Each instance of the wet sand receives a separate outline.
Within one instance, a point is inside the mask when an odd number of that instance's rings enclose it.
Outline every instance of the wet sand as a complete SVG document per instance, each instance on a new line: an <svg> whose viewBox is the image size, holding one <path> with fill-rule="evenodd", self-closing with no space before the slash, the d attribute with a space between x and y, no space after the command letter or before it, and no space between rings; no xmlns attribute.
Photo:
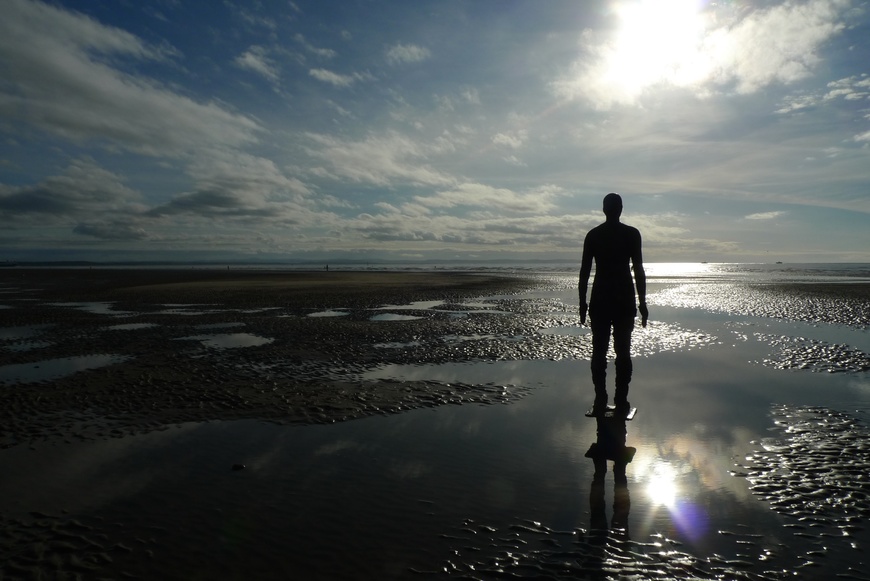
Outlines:
<svg viewBox="0 0 870 581"><path fill-rule="evenodd" d="M191 578L527 578L768 579L863 578L870 498L867 416L870 412L866 326L869 314L867 285L742 289L736 301L734 288L651 286L652 322L634 335L635 379L631 399L641 412L627 427L629 444L638 448L623 488L610 475L598 486L585 453L596 438L595 422L581 416L591 400L588 384L589 330L578 325L572 277L523 279L452 273L57 270L17 270L0 273L0 446L0 461L11 469L0 484L0 572L10 578ZM668 474L678 496L656 495L651 486ZM774 319L783 310L799 323Z"/></svg>
<svg viewBox="0 0 870 581"><path fill-rule="evenodd" d="M52 436L81 439L139 431L175 422L264 417L284 422L327 423L422 406L486 398L501 402L507 395L454 386L444 389L425 383L381 381L371 385L353 381L353 372L378 365L380 353L392 361L448 360L450 356L413 349L371 350L370 345L382 342L403 343L444 333L446 327L466 333L503 332L496 321L460 321L448 313L428 312L398 329L372 320L384 305L403 305L422 300L459 303L466 298L498 292L515 292L532 285L531 281L460 273L328 272L282 272L231 270L18 269L0 273L1 301L12 308L0 310L1 327L11 328L9 346L22 348L4 353L4 364L22 369L21 381L7 380L0 394L0 448ZM94 370L39 381L39 369L71 361L84 368L96 358ZM202 342L207 338L223 339L228 348ZM259 337L262 345L248 346Z"/></svg>

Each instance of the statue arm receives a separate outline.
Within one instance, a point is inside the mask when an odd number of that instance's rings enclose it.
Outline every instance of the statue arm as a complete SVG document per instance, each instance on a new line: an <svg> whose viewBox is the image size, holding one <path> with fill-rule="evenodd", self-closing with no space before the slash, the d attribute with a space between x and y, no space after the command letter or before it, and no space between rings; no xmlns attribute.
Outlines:
<svg viewBox="0 0 870 581"><path fill-rule="evenodd" d="M581 305L586 304L586 299L589 280L591 273L593 259L592 244L590 241L590 237L588 234L584 242L578 285L579 301Z"/></svg>
<svg viewBox="0 0 870 581"><path fill-rule="evenodd" d="M588 233L584 241L578 285L579 303L579 308L581 324L585 324L588 310L588 305L586 299L589 279L591 274L593 255L593 244Z"/></svg>
<svg viewBox="0 0 870 581"><path fill-rule="evenodd" d="M642 253L642 243L640 234L638 231L632 250L631 258L634 272L635 283L639 304L639 308L642 318L642 324L645 328L649 316L646 301L646 276L643 264Z"/></svg>

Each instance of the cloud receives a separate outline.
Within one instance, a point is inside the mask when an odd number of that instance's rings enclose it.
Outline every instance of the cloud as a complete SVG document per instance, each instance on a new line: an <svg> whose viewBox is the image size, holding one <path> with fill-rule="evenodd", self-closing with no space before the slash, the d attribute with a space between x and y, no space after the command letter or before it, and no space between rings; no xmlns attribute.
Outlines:
<svg viewBox="0 0 870 581"><path fill-rule="evenodd" d="M492 137L492 141L494 144L508 147L512 149L517 149L521 147L528 136L527 131L523 130L515 131L497 134Z"/></svg>
<svg viewBox="0 0 870 581"><path fill-rule="evenodd" d="M405 207L384 203L377 205L383 212L375 215L367 213L361 214L345 223L345 231L377 244L384 250L407 251L429 251L448 250L466 252L483 249L504 251L510 253L541 252L556 256L577 255L582 247L583 234L602 222L601 213L567 214L557 213L516 216L505 215L501 209L483 207L464 216L448 213L410 214ZM631 223L642 230L645 248L665 251L677 256L693 256L700 250L706 253L739 251L737 243L693 236L692 231L681 224L685 216L666 213L650 215L633 215Z"/></svg>
<svg viewBox="0 0 870 581"><path fill-rule="evenodd" d="M821 98L817 95L792 95L784 98L779 108L775 110L775 113L780 114L792 113L792 112L805 110L816 106L821 102Z"/></svg>
<svg viewBox="0 0 870 581"><path fill-rule="evenodd" d="M137 193L123 184L120 178L113 173L100 167L90 159L73 161L62 175L49 177L36 185L18 187L0 186L0 216L9 219L17 217L38 217L42 219L61 219L67 217L91 217L119 211L128 212L138 204L139 198Z"/></svg>
<svg viewBox="0 0 870 581"><path fill-rule="evenodd" d="M241 55L238 56L234 61L236 65L259 74L274 83L278 82L280 77L278 69L274 62L266 56L266 50L263 46L252 46Z"/></svg>
<svg viewBox="0 0 870 581"><path fill-rule="evenodd" d="M232 146L254 142L262 128L252 119L232 112L214 103L200 103L174 92L147 78L123 72L115 59L164 61L172 51L148 46L135 36L113 27L103 25L83 15L31 0L6 0L0 22L0 63L5 73L0 89L0 118L5 118L11 127L21 128L24 123L70 140L104 142L149 155L173 155L211 145Z"/></svg>
<svg viewBox="0 0 870 581"><path fill-rule="evenodd" d="M148 234L141 226L129 222L119 221L111 222L87 222L79 223L73 230L74 233L92 237L103 240L114 241L132 241L145 240L151 238Z"/></svg>
<svg viewBox="0 0 870 581"><path fill-rule="evenodd" d="M551 211L555 208L554 200L558 197L564 195L564 191L556 186L543 186L535 188L523 193L518 193L508 189L494 187L478 183L463 183L449 190L442 191L430 196L417 196L413 199L420 205L429 208L448 209L460 207L480 207L497 212L504 211L515 213L545 213Z"/></svg>
<svg viewBox="0 0 870 581"><path fill-rule="evenodd" d="M216 216L244 218L257 217L263 218L286 219L298 214L312 192L299 179L287 176L269 159L241 153L216 153L198 160L188 170L195 182L195 187L190 191L178 195L168 202L149 210L148 216L163 216L185 214L203 216Z"/></svg>
<svg viewBox="0 0 870 581"><path fill-rule="evenodd" d="M469 103L477 105L481 105L481 102L478 90L475 88L467 88L461 91L462 98Z"/></svg>
<svg viewBox="0 0 870 581"><path fill-rule="evenodd" d="M309 75L318 80L332 85L336 87L343 88L349 87L359 81L364 81L373 79L370 75L361 73L353 73L349 75L344 75L320 68L309 70Z"/></svg>
<svg viewBox="0 0 870 581"><path fill-rule="evenodd" d="M723 40L730 50L724 55L721 63L723 70L719 81L736 80L738 92L750 93L776 82L787 84L806 78L820 61L818 52L824 42L843 29L841 10L847 8L850 3L842 0L817 0L804 3L788 2L753 14L736 25Z"/></svg>
<svg viewBox="0 0 870 581"><path fill-rule="evenodd" d="M698 13L694 3L671 3L667 11L658 3L619 3L616 10L621 25L614 31L585 31L583 37L584 56L573 64L569 73L557 79L551 86L559 96L585 99L598 109L608 109L617 105L633 105L652 87L668 85L687 89L702 97L721 89L733 87L739 93L754 93L772 84L791 84L810 76L821 60L819 53L825 42L844 29L844 12L849 6L848 0L811 0L804 2L788 0L777 5L743 13L729 13L724 3Z"/></svg>
<svg viewBox="0 0 870 581"><path fill-rule="evenodd" d="M321 58L328 59L334 58L338 54L335 50L324 48L319 48L309 43L302 33L297 33L293 38L299 43L309 52Z"/></svg>
<svg viewBox="0 0 870 581"><path fill-rule="evenodd" d="M771 212L756 213L745 216L744 219L749 220L772 220L782 216L787 213L783 211L769 211Z"/></svg>
<svg viewBox="0 0 870 581"><path fill-rule="evenodd" d="M412 44L399 44L389 47L386 52L386 59L389 64L394 65L420 62L427 59L432 55L429 49Z"/></svg>
<svg viewBox="0 0 870 581"><path fill-rule="evenodd" d="M323 134L307 134L313 145L307 149L310 155L326 163L327 168L313 168L312 172L320 176L338 179L344 178L359 183L365 183L380 186L390 186L395 184L434 185L441 186L454 183L455 179L448 175L434 169L426 164L427 156L438 153L443 144L428 145L420 143L394 132L390 132L380 135L370 135L361 141L350 141Z"/></svg>
<svg viewBox="0 0 870 581"><path fill-rule="evenodd" d="M776 113L787 113L817 106L826 101L835 101L841 99L848 101L855 101L865 99L870 99L870 77L866 74L861 74L829 82L823 90L796 95L786 97Z"/></svg>

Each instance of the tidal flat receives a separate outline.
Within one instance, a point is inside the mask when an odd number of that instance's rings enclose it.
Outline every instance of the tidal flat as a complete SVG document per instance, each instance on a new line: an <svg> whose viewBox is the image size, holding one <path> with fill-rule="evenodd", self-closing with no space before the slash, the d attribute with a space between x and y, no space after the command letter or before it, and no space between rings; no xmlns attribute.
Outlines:
<svg viewBox="0 0 870 581"><path fill-rule="evenodd" d="M610 470L601 484L586 453L597 438L595 421L583 415L593 399L588 365L592 339L577 317L576 275L407 272L308 272L15 268L0 277L0 461L0 573L6 578L283 578L354 579L463 578L809 579L866 577L870 506L870 339L870 293L866 281L850 284L650 279L650 324L633 332L634 377L629 399L640 411L626 426L626 444L637 449L621 484Z"/></svg>

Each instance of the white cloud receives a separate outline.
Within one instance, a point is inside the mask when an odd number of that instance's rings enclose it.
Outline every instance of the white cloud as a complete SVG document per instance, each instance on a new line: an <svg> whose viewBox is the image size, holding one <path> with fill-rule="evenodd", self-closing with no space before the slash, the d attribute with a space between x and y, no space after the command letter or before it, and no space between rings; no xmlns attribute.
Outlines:
<svg viewBox="0 0 870 581"><path fill-rule="evenodd" d="M775 110L775 113L782 114L808 109L819 104L820 98L816 95L794 95L785 98L779 108Z"/></svg>
<svg viewBox="0 0 870 581"><path fill-rule="evenodd" d="M517 149L521 147L528 136L527 131L523 130L514 131L503 133L498 133L492 137L492 141L494 144L508 147L512 149Z"/></svg>
<svg viewBox="0 0 870 581"><path fill-rule="evenodd" d="M781 217L787 213L783 211L769 211L771 212L756 213L745 216L744 219L749 220L772 220Z"/></svg>
<svg viewBox="0 0 870 581"><path fill-rule="evenodd" d="M420 62L427 59L432 55L429 49L412 44L401 44L401 43L388 48L386 52L386 58L388 63L393 65Z"/></svg>
<svg viewBox="0 0 870 581"><path fill-rule="evenodd" d="M322 134L308 134L314 146L309 149L309 154L327 164L329 168L313 168L313 173L336 178L345 178L355 182L384 186L390 186L396 183L422 185L441 185L450 184L456 181L451 177L434 169L426 163L427 156L438 151L437 147L420 143L394 132L390 132L382 135L370 135L362 141L349 141Z"/></svg>
<svg viewBox="0 0 870 581"><path fill-rule="evenodd" d="M715 7L701 13L695 3L670 3L670 10L662 10L663 3L619 3L616 11L620 18L620 28L606 33L588 30L584 32L583 40L585 56L574 64L570 73L552 83L556 93L565 97L586 99L599 109L633 104L652 87L666 85L686 88L703 97L722 87L733 86L739 93L753 93L774 83L790 84L810 76L820 61L819 52L824 43L845 28L843 14L849 6L848 0L812 0L801 2L787 0L775 6L730 16L716 11L724 9Z"/></svg>
<svg viewBox="0 0 870 581"><path fill-rule="evenodd" d="M849 3L843 0L813 0L804 4L791 1L752 14L730 30L725 40L729 49L720 63L723 69L720 81L735 80L739 91L746 93L754 92L769 84L777 82L788 84L807 77L820 60L817 53L824 42L843 29L841 11L848 7Z"/></svg>
<svg viewBox="0 0 870 581"><path fill-rule="evenodd" d="M461 96L469 103L477 105L481 104L479 93L476 88L468 88L461 91Z"/></svg>
<svg viewBox="0 0 870 581"><path fill-rule="evenodd" d="M870 79L867 74L863 74L841 79L828 83L827 88L830 90L825 94L824 99L828 100L843 97L848 100L855 100L868 97L870 94Z"/></svg>
<svg viewBox="0 0 870 581"><path fill-rule="evenodd" d="M0 116L8 119L15 128L27 123L44 131L76 141L104 141L131 150L152 155L174 155L211 145L232 146L254 142L261 128L256 122L213 103L199 103L146 78L126 73L112 64L115 57L158 60L165 58L168 50L150 47L131 34L99 23L85 16L34 1L6 0L3 6L3 17L0 21L0 63L4 71L4 81L0 91Z"/></svg>
<svg viewBox="0 0 870 581"><path fill-rule="evenodd" d="M268 58L264 47L260 46L251 46L248 50L234 60L235 64L241 67L252 71L261 75L273 83L278 81L280 77L278 68L274 62Z"/></svg>
<svg viewBox="0 0 870 581"><path fill-rule="evenodd" d="M309 52L321 58L327 59L331 59L337 56L337 52L334 50L326 48L320 48L310 44L302 34L295 34L294 39L299 43Z"/></svg>
<svg viewBox="0 0 870 581"><path fill-rule="evenodd" d="M319 68L309 70L309 75L318 80L340 88L345 88L350 86L359 81L370 80L371 76L367 74L357 73L353 73L349 75L345 75L333 72L326 69Z"/></svg>
<svg viewBox="0 0 870 581"><path fill-rule="evenodd" d="M825 101L834 101L841 98L847 100L858 100L870 98L870 77L866 74L862 74L828 82L824 90L806 94L787 96L776 113L787 113L813 107Z"/></svg>
<svg viewBox="0 0 870 581"><path fill-rule="evenodd" d="M542 186L523 193L519 193L505 188L498 188L478 183L463 183L451 189L439 192L429 196L417 196L413 199L419 204L428 208L445 209L460 207L477 207L495 211L505 211L515 213L547 213L555 208L554 200L559 196L564 195L564 191L555 186Z"/></svg>

